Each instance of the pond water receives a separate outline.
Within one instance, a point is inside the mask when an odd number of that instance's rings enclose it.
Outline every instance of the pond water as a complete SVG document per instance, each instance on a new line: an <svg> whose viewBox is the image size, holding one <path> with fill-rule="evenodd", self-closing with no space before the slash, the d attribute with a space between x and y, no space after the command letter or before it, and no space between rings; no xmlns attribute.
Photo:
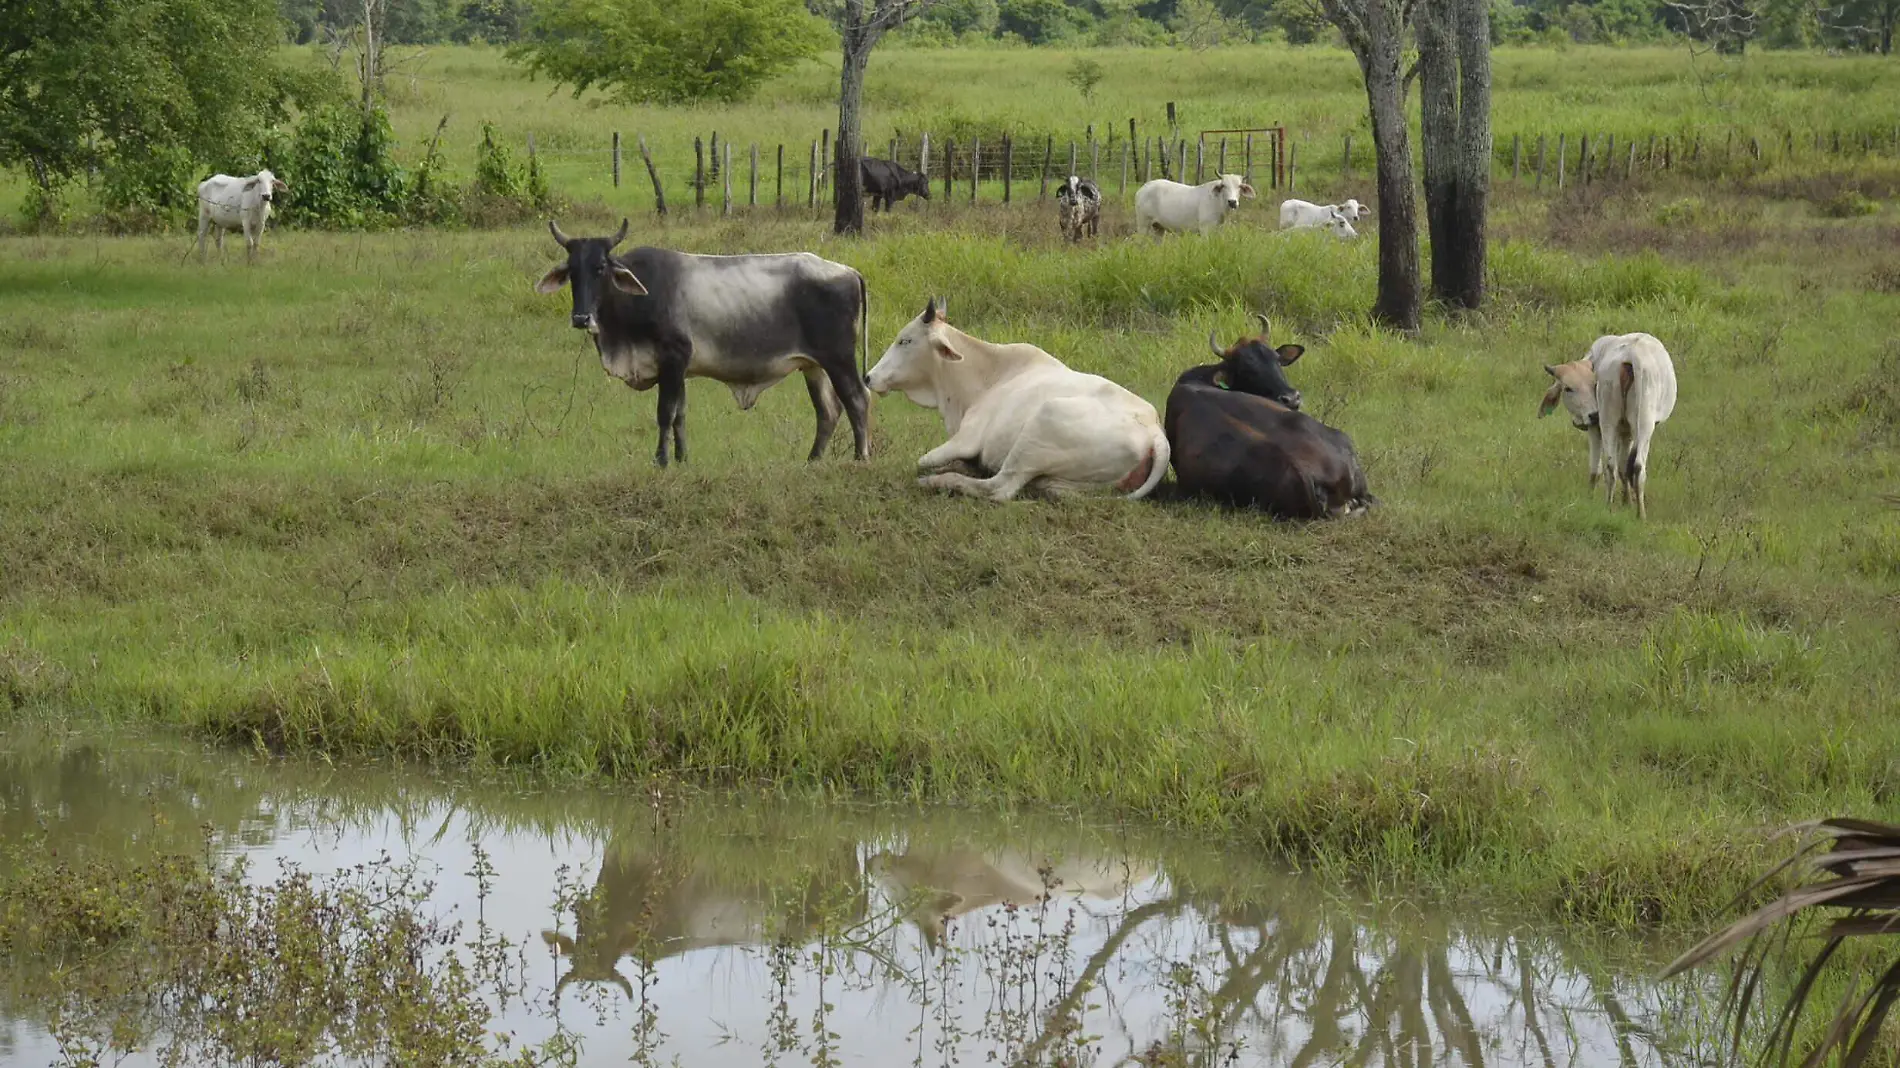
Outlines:
<svg viewBox="0 0 1900 1068"><path fill-rule="evenodd" d="M1037 1064L1432 1065L1640 1065L1699 1061L1700 992L1649 982L1657 960L1633 950L1619 963L1499 918L1364 898L1163 832L1059 817L806 804L755 796L672 799L633 785L614 790L536 789L505 781L458 781L414 772L257 759L168 742L93 739L0 750L0 838L38 837L63 852L193 846L206 833L220 856L245 858L250 880L274 880L285 863L321 874L390 856L434 882L425 907L506 948L508 978L491 997L488 1030L511 1035L515 1046L574 1038L579 1064ZM0 1064L39 1065L60 1057L43 1018L0 1001ZM156 1063L148 1052L121 1063Z"/></svg>

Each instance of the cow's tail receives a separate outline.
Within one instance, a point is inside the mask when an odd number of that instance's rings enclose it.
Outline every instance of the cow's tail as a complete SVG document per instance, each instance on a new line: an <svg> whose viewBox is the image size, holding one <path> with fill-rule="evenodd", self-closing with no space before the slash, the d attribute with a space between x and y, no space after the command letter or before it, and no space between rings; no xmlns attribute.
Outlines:
<svg viewBox="0 0 1900 1068"><path fill-rule="evenodd" d="M869 314L868 286L862 272L857 273L860 295L860 381L868 384L868 366L869 336L868 330Z"/></svg>
<svg viewBox="0 0 1900 1068"><path fill-rule="evenodd" d="M1171 446L1163 428L1157 424L1152 430L1151 442L1146 461L1150 466L1146 479L1140 486L1129 493L1127 499L1133 500L1145 498L1155 489L1167 474L1171 461Z"/></svg>

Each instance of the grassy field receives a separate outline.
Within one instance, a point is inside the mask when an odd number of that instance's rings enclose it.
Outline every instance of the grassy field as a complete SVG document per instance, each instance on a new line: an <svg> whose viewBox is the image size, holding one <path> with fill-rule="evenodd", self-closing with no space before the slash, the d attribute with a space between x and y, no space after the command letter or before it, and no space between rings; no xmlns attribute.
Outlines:
<svg viewBox="0 0 1900 1068"><path fill-rule="evenodd" d="M1352 434L1385 507L1364 521L1302 528L1204 509L1110 500L993 506L924 495L909 476L942 424L897 396L877 403L873 461L803 463L813 417L794 381L742 414L716 383L689 386L690 465L663 473L651 466L654 399L608 381L556 298L529 288L556 251L544 230L269 235L263 265L178 263L183 238L12 237L0 245L0 694L16 719L81 714L155 722L274 747L530 765L556 775L646 775L973 803L1033 802L1156 819L1379 884L1487 894L1595 925L1702 922L1762 863L1764 826L1833 812L1900 815L1900 514L1880 497L1900 490L1900 257L1891 160L1844 165L1787 163L1729 185L1602 184L1556 196L1499 191L1491 308L1404 340L1368 326L1375 248L1266 232L1272 201L1257 202L1214 238L1064 247L1035 205L899 211L860 241L834 241L807 218L642 220L635 239L706 252L809 248L864 270L872 293L873 357L932 292L979 337L1029 340L1161 403L1173 376L1263 310L1309 353L1292 374L1314 413ZM1648 525L1587 492L1582 435L1534 415L1547 363L1578 357L1601 332L1655 332L1674 354L1683 396L1653 451ZM1871 110L1864 84L1898 68L1869 61L1766 56L1730 77L1775 116L1836 92ZM786 79L785 103L664 119L742 137L821 111L817 67ZM1578 55L1502 53L1499 123L1604 83L1579 76L1534 107L1509 88L1518 62L1560 78ZM504 81L478 98L575 129L593 128L588 107ZM1026 65L1061 99L1059 58L1008 53L969 108ZM974 63L972 56L888 52L874 69L875 94L895 93L908 63ZM1286 51L1284 62L1339 65L1327 99L1345 124L1357 105L1343 56ZM1821 208L1845 189L1885 201L1871 217L1831 219ZM567 229L602 231L639 200L579 207ZM1675 84L1614 99L1632 115L1695 92ZM941 68L910 104L874 95L882 122L947 90ZM445 51L436 70L494 71L492 54ZM398 115L413 131L437 109L419 101ZM1798 71L1841 75L1802 89Z"/></svg>

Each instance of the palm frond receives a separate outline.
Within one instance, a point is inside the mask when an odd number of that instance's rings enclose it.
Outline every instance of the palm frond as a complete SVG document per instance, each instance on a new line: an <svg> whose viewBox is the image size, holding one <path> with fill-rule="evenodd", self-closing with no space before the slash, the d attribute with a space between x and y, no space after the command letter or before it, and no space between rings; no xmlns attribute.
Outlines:
<svg viewBox="0 0 1900 1068"><path fill-rule="evenodd" d="M1665 978L1702 966L1738 946L1744 947L1734 965L1722 1009L1731 1016L1731 1039L1739 1055L1748 1019L1770 965L1791 943L1795 923L1824 908L1829 921L1814 933L1820 938L1774 1018L1763 1044L1762 1062L1785 1068L1791 1063L1797 1027L1827 965L1852 940L1900 934L1900 826L1846 817L1806 822L1789 829L1805 839L1796 852L1753 883L1738 901L1748 899L1792 870L1800 877L1774 900L1689 948L1662 972ZM1880 1045L1880 1036L1900 996L1900 946L1896 946L1892 962L1870 978L1855 975L1816 1043L1799 1061L1802 1068L1815 1068L1838 1052L1841 1068L1861 1068Z"/></svg>

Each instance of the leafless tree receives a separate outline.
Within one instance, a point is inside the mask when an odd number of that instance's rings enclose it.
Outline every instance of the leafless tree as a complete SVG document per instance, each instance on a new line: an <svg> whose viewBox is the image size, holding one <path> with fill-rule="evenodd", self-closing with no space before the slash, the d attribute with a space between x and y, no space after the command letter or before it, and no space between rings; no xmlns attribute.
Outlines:
<svg viewBox="0 0 1900 1068"><path fill-rule="evenodd" d="M831 15L840 32L842 59L839 113L834 160L834 233L854 235L863 231L864 215L860 161L862 155L861 108L864 73L872 51L885 32L922 13L933 0L824 0L816 8Z"/></svg>
<svg viewBox="0 0 1900 1068"><path fill-rule="evenodd" d="M1759 11L1751 0L1668 0L1667 6L1681 21L1692 40L1707 42L1720 54L1739 55L1743 53L1747 42L1756 35Z"/></svg>
<svg viewBox="0 0 1900 1068"><path fill-rule="evenodd" d="M359 0L360 11L355 21L344 27L325 27L324 32L326 51L332 70L341 71L344 58L349 58L360 85L362 108L367 112L384 90L387 75L422 59L424 53L420 51L404 56L397 56L391 50L387 34L390 0Z"/></svg>
<svg viewBox="0 0 1900 1068"><path fill-rule="evenodd" d="M1473 310L1481 306L1485 294L1486 228L1492 147L1490 112L1490 27L1487 0L1422 0L1416 15L1426 211L1432 247L1432 295L1446 303Z"/></svg>
<svg viewBox="0 0 1900 1068"><path fill-rule="evenodd" d="M1379 292L1372 312L1377 319L1404 330L1416 330L1421 316L1416 209L1413 194L1413 171L1404 103L1407 79L1402 70L1405 31L1411 19L1415 0L1320 0L1326 18L1339 29L1360 63L1366 85L1376 157L1379 210Z"/></svg>

